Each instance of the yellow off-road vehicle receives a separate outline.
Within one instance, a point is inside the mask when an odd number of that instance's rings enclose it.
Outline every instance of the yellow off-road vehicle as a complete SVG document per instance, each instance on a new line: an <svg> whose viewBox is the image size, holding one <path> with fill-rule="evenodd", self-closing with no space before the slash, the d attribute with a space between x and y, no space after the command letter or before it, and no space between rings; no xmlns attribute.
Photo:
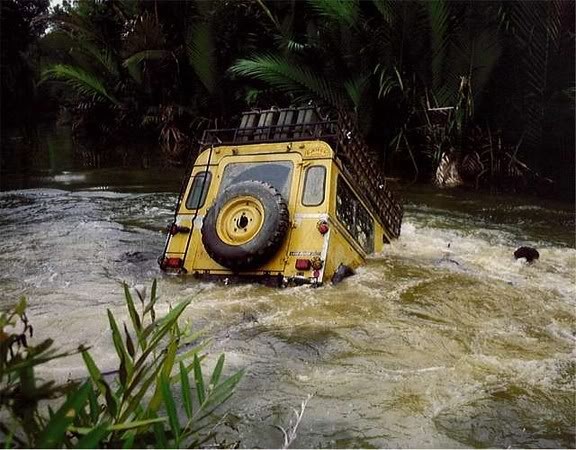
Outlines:
<svg viewBox="0 0 576 450"><path fill-rule="evenodd" d="M368 254L381 251L384 244L399 236L402 216L402 208L375 167L351 120L341 113L338 120L322 120L314 107L250 111L243 114L240 127L232 129L206 130L202 140L202 148L182 187L173 222L170 226L164 253L159 260L162 270L178 273L188 273L206 279L258 281L276 285L305 284L319 285L328 280L338 281L363 263Z"/></svg>

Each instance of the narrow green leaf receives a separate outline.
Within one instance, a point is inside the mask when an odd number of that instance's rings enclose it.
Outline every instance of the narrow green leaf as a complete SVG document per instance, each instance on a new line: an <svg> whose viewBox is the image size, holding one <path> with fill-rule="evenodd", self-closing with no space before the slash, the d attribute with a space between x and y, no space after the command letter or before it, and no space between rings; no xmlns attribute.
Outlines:
<svg viewBox="0 0 576 450"><path fill-rule="evenodd" d="M134 445L134 442L136 434L135 432L129 432L125 438L124 439L123 449L132 449Z"/></svg>
<svg viewBox="0 0 576 450"><path fill-rule="evenodd" d="M105 399L107 405L107 409L111 416L111 417L115 417L118 409L118 401L112 392L110 387L103 377L100 371L87 350L81 353L89 373L91 379Z"/></svg>
<svg viewBox="0 0 576 450"><path fill-rule="evenodd" d="M122 387L127 385L128 381L127 377L128 377L126 365L126 358L122 356L120 363L119 370L120 386ZM116 391L117 395L121 391L120 389Z"/></svg>
<svg viewBox="0 0 576 450"><path fill-rule="evenodd" d="M193 406L191 394L191 389L189 381L188 372L185 367L181 360L179 364L180 374L180 378L182 397L184 408L189 419L192 418L193 412Z"/></svg>
<svg viewBox="0 0 576 450"><path fill-rule="evenodd" d="M103 423L98 426L82 437L77 443L76 448L87 449L93 448L97 448L101 447L100 443L110 432L108 423Z"/></svg>
<svg viewBox="0 0 576 450"><path fill-rule="evenodd" d="M180 435L181 429L177 414L176 407L170 388L170 384L166 375L162 372L160 379L160 384L162 396L168 416L170 426L175 437L176 442L178 443Z"/></svg>
<svg viewBox="0 0 576 450"><path fill-rule="evenodd" d="M153 427L156 443L157 448L168 448L168 444L166 436L163 425L159 423L155 423L154 422Z"/></svg>
<svg viewBox="0 0 576 450"><path fill-rule="evenodd" d="M117 431L121 431L132 430L138 428L145 427L157 423L165 422L167 419L164 417L154 417L149 419L126 422L113 425L108 425L107 430L111 432ZM70 430L76 433L81 435L85 435L91 432L94 428L84 427L77 427L71 426Z"/></svg>
<svg viewBox="0 0 576 450"><path fill-rule="evenodd" d="M113 341L116 351L121 361L125 359L125 366L127 374L127 380L131 377L133 370L133 364L124 344L123 340L115 319L111 311L109 309L107 310L109 322L111 328Z"/></svg>
<svg viewBox="0 0 576 450"><path fill-rule="evenodd" d="M101 373L88 351L82 352L82 356L89 373L90 377L95 385L100 391L102 395L106 395L106 391L102 381L104 381Z"/></svg>
<svg viewBox="0 0 576 450"><path fill-rule="evenodd" d="M145 361L147 357L156 347L160 341L171 329L175 321L177 321L179 317L187 306L188 306L191 300L187 300L180 303L158 322L158 327L152 336L150 343L136 362L135 369L138 369Z"/></svg>
<svg viewBox="0 0 576 450"><path fill-rule="evenodd" d="M143 347L141 340L142 326L140 318L136 310L131 293L126 283L124 283L124 292L130 317L137 337L139 341L141 348Z"/></svg>
<svg viewBox="0 0 576 450"><path fill-rule="evenodd" d="M148 304L145 308L143 313L143 317L144 316L153 309L155 304L157 300L157 280L155 279L152 284L150 300Z"/></svg>
<svg viewBox="0 0 576 450"><path fill-rule="evenodd" d="M114 425L108 428L112 431L120 431L143 427L152 424L164 422L166 421L166 418L161 417L159 418L153 418L144 420L132 421Z"/></svg>
<svg viewBox="0 0 576 450"><path fill-rule="evenodd" d="M108 411L111 417L116 417L118 412L118 400L113 393L109 385L102 379L105 390L105 397Z"/></svg>
<svg viewBox="0 0 576 450"><path fill-rule="evenodd" d="M166 353L166 357L163 362L162 366L161 377L165 377L169 380L175 360L176 352L178 348L178 342L174 339L169 345ZM149 407L152 410L156 410L159 406L162 400L161 386L158 383L156 386L155 392L150 402Z"/></svg>
<svg viewBox="0 0 576 450"><path fill-rule="evenodd" d="M235 388L241 379L245 371L241 370L228 378L213 389L210 394L206 400L202 405L201 409L208 412L208 413L216 408L231 396Z"/></svg>
<svg viewBox="0 0 576 450"><path fill-rule="evenodd" d="M185 352L178 354L176 358L176 361L180 362L181 361L183 362L188 360L198 354L203 350L205 349L208 343L207 342L203 342L199 345L195 346L191 348ZM181 340L179 344L182 344Z"/></svg>
<svg viewBox="0 0 576 450"><path fill-rule="evenodd" d="M37 443L37 447L42 448L53 448L60 445L70 424L71 424L79 409L83 407L88 397L90 387L90 383L84 383L77 391L73 392L65 402L55 413L41 434Z"/></svg>
<svg viewBox="0 0 576 450"><path fill-rule="evenodd" d="M194 375L197 392L199 403L201 405L204 403L206 391L205 390L204 382L202 373L202 369L199 361L197 355L194 355L194 362L193 366L194 370Z"/></svg>
<svg viewBox="0 0 576 450"><path fill-rule="evenodd" d="M134 358L135 354L135 350L133 342L126 325L127 324L123 323L126 338L126 347L131 358Z"/></svg>
<svg viewBox="0 0 576 450"><path fill-rule="evenodd" d="M138 408L144 396L148 391L150 386L157 376L162 367L162 361L160 361L154 369L152 373L148 373L154 364L143 366L140 372L143 375L138 375L135 378L148 374L148 377L142 383L140 388L122 413L121 420L126 420L130 415L133 412ZM136 388L136 384L132 384L125 394L126 398L130 393L130 392ZM167 357L164 355L159 355L157 359ZM154 411L148 408L148 412L156 412Z"/></svg>
<svg viewBox="0 0 576 450"><path fill-rule="evenodd" d="M97 423L99 415L100 415L100 405L99 405L97 396L92 386L89 392L89 410L90 418L92 423Z"/></svg>
<svg viewBox="0 0 576 450"><path fill-rule="evenodd" d="M211 378L210 383L212 386L216 386L218 384L222 371L225 359L225 357L223 353L219 358L212 374Z"/></svg>

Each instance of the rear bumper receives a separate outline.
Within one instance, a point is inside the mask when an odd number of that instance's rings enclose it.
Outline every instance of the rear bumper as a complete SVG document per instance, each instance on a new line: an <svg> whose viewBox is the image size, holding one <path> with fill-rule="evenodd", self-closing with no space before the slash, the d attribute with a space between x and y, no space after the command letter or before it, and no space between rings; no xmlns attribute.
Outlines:
<svg viewBox="0 0 576 450"><path fill-rule="evenodd" d="M298 286L307 284L316 287L322 285L321 281L303 277L285 277L281 274L248 275L230 274L214 274L194 273L193 276L196 279L220 283L225 284L223 285L233 284L256 283L271 287L279 287Z"/></svg>
<svg viewBox="0 0 576 450"><path fill-rule="evenodd" d="M322 285L322 281L314 278L298 277L286 277L280 273L272 274L222 274L194 272L190 274L195 279L224 284L224 285L235 284L256 283L271 287L281 287L307 285L315 287ZM175 275L183 275L187 273L183 270L164 270L164 272Z"/></svg>

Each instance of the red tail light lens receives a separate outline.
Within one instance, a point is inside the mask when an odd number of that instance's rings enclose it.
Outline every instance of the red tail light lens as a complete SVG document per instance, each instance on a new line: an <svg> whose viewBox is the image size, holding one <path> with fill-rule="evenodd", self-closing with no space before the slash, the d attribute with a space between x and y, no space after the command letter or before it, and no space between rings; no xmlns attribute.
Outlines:
<svg viewBox="0 0 576 450"><path fill-rule="evenodd" d="M309 270L311 266L311 261L307 259L297 259L295 264L295 268L298 270Z"/></svg>
<svg viewBox="0 0 576 450"><path fill-rule="evenodd" d="M179 233L186 233L190 232L190 228L180 226L175 223L173 223L169 228L168 230L171 235L173 236Z"/></svg>
<svg viewBox="0 0 576 450"><path fill-rule="evenodd" d="M318 221L317 227L318 231L323 235L327 233L329 230L329 226L327 222L325 221L320 221L319 223Z"/></svg>
<svg viewBox="0 0 576 450"><path fill-rule="evenodd" d="M174 257L168 257L170 258L165 258L162 263L161 266L163 269L168 268L172 268L176 269L181 268L183 264L183 260L182 258Z"/></svg>

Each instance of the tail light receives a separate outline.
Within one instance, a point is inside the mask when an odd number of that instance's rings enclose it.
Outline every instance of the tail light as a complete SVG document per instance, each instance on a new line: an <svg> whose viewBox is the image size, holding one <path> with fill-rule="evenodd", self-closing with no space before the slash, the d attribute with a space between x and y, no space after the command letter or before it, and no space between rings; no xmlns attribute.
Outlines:
<svg viewBox="0 0 576 450"><path fill-rule="evenodd" d="M179 233L188 233L190 232L190 228L177 225L178 224L174 223L168 228L169 233L173 236Z"/></svg>
<svg viewBox="0 0 576 450"><path fill-rule="evenodd" d="M163 259L160 265L161 268L164 269L170 268L174 269L178 269L182 267L183 265L183 259L178 257L169 257Z"/></svg>
<svg viewBox="0 0 576 450"><path fill-rule="evenodd" d="M298 270L309 270L311 266L311 261L308 259L297 259L295 264L295 268Z"/></svg>
<svg viewBox="0 0 576 450"><path fill-rule="evenodd" d="M318 231L323 235L327 233L329 231L329 227L328 223L324 220L322 220L318 222L317 227Z"/></svg>

